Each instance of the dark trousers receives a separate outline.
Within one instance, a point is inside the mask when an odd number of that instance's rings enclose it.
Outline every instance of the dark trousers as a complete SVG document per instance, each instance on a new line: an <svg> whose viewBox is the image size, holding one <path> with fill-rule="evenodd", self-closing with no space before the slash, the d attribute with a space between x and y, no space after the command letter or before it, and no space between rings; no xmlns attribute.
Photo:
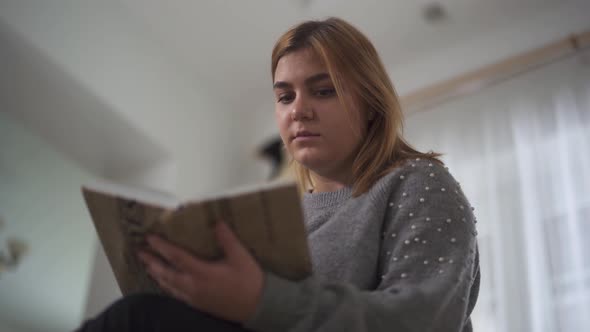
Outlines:
<svg viewBox="0 0 590 332"><path fill-rule="evenodd" d="M248 331L239 324L219 319L207 314L199 312L188 305L171 297L149 294L138 294L125 297L115 302L98 316L85 322L76 332L135 331L155 332L164 331L186 331L197 332L201 331L244 332Z"/></svg>

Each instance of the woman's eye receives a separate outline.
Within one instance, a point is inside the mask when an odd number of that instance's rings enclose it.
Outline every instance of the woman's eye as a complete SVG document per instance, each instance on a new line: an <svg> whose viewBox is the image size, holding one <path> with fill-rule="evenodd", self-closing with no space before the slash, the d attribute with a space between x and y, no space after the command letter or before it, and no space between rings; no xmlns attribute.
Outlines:
<svg viewBox="0 0 590 332"><path fill-rule="evenodd" d="M336 92L334 88L324 88L316 90L315 94L318 96L323 97L329 97L335 95Z"/></svg>
<svg viewBox="0 0 590 332"><path fill-rule="evenodd" d="M293 95L287 94L283 95L279 95L277 101L280 103L286 104L292 101L293 97L291 96Z"/></svg>

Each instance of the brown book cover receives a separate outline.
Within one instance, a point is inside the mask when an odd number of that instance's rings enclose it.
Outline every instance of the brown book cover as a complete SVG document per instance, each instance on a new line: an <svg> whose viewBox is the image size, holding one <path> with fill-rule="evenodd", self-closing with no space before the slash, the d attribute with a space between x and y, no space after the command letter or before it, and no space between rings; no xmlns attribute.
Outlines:
<svg viewBox="0 0 590 332"><path fill-rule="evenodd" d="M208 198L176 204L168 196L161 199L119 186L82 186L82 192L99 238L121 290L124 295L139 292L163 292L149 276L136 256L137 250L145 245L145 233L154 233L204 259L215 260L223 256L213 233L213 225L220 220L225 221L258 261L263 268L289 280L300 280L311 274L311 266L299 192L294 184L276 184Z"/></svg>

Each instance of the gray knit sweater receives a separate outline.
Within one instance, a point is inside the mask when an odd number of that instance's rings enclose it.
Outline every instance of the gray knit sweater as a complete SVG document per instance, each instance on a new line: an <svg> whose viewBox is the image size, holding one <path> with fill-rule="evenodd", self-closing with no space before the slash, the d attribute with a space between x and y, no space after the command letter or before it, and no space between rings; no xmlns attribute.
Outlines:
<svg viewBox="0 0 590 332"><path fill-rule="evenodd" d="M480 278L476 239L475 220L471 207L457 183L445 168L432 161L416 159L408 162L382 178L366 193L358 197L352 197L351 187L328 193L305 194L303 204L314 272L312 276L300 282L289 281L267 272L261 300L254 318L244 326L255 331L390 331L401 332L456 331L466 332L472 329L469 317L477 298Z"/></svg>

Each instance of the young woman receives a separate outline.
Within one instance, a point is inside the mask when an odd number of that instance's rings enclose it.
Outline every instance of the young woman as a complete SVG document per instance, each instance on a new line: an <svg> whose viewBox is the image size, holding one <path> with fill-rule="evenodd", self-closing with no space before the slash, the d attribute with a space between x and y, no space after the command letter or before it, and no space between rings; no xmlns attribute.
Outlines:
<svg viewBox="0 0 590 332"><path fill-rule="evenodd" d="M475 225L471 207L457 183L433 153L421 153L410 147L401 136L402 116L398 98L375 49L365 36L343 20L332 18L322 21L310 21L297 25L282 36L273 49L271 66L276 103L275 114L282 140L293 161L303 193L303 205L314 272L312 276L300 282L286 280L263 270L223 223L218 223L217 235L226 255L222 261L210 262L203 261L155 237L148 238L151 246L167 260L169 265L146 253L140 253L140 257L156 281L174 297L138 295L122 299L94 320L87 322L82 330L116 330L297 331L471 331L470 314L476 302L479 284L479 270Z"/></svg>

